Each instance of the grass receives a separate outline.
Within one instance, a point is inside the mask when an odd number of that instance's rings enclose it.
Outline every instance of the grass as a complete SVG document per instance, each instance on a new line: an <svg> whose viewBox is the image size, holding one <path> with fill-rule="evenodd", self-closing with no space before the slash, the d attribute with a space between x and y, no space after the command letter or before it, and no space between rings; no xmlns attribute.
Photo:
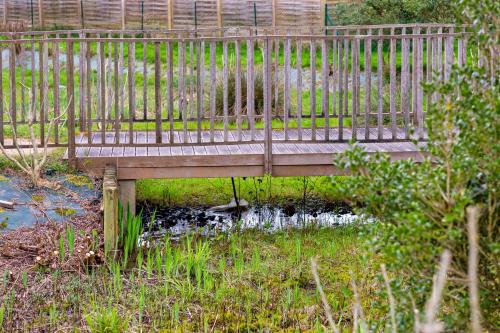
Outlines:
<svg viewBox="0 0 500 333"><path fill-rule="evenodd" d="M351 279L363 280L361 300L369 299L378 287L373 266L377 264L375 256L362 261L355 226L332 229L318 229L313 227L304 230L292 230L271 235L254 230L232 235L221 235L214 239L201 239L194 235L188 236L177 243L167 240L162 245L140 252L134 265L124 266L117 262L95 268L85 274L61 274L57 270L50 273L45 288L40 288L35 294L28 290L21 291L24 304L29 304L31 317L15 324L25 330L40 328L55 330L69 327L77 331L88 329L92 332L169 331L323 331L326 321L310 268L310 257L317 257L323 286L335 314L348 321L351 316L351 304L353 297L350 287ZM16 294L13 301L14 307L5 302L4 327L9 327L14 312L18 311L20 294ZM39 282L48 274L38 269L27 278ZM378 317L377 313L369 311L366 317Z"/></svg>
<svg viewBox="0 0 500 333"><path fill-rule="evenodd" d="M215 178L213 179L154 179L141 180L137 182L137 200L157 204L175 206L214 206L228 203L233 197L231 178ZM305 192L308 202L312 197L324 201L342 201L332 190L332 180L328 177L289 177L285 178L273 177L252 177L250 178L236 178L236 186L238 196L252 203L261 203L282 204L288 201L295 202L302 200ZM342 181L344 177L333 177L335 182Z"/></svg>

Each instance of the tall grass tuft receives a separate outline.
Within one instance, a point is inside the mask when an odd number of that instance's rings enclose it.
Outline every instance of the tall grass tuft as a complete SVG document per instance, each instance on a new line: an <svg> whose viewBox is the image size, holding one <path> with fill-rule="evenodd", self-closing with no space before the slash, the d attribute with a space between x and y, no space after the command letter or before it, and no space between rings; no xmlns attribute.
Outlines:
<svg viewBox="0 0 500 333"><path fill-rule="evenodd" d="M139 236L143 229L142 220L142 213L136 216L132 215L128 206L125 215L123 207L119 202L119 243L123 249L123 260L124 266L126 266L129 258L134 254L135 254L138 248Z"/></svg>

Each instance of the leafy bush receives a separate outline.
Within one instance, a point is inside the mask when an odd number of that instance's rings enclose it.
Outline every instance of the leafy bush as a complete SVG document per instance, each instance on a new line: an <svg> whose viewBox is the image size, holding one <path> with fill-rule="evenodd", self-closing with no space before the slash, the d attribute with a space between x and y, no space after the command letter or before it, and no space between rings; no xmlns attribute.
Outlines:
<svg viewBox="0 0 500 333"><path fill-rule="evenodd" d="M495 305L500 284L498 277L498 255L500 251L499 221L500 157L500 104L498 49L498 28L493 23L500 13L500 5L495 2L459 1L458 5L466 19L470 19L476 32L468 43L478 49L470 53L481 55L482 65L474 58L465 68L453 67L448 80L434 82L425 86L426 93L436 93L436 102L426 114L426 122L429 138L425 153L427 157L423 163L411 161L391 161L387 155L379 154L371 157L358 146L347 152L336 162L338 166L350 169L355 176L336 187L338 191L360 205L361 212L378 218L380 222L371 227L368 247L383 255L383 259L392 269L401 272L398 286L399 298L406 299L398 306L409 308L414 298L418 305L423 303L432 283L431 272L438 254L448 248L453 254L451 281L445 300L445 322L456 329L466 329L468 314L467 288L463 287L467 279L468 240L465 211L469 205L479 205L482 209L479 227L480 253L479 274L483 314L487 328L494 328L500 315ZM401 316L399 324L407 330L411 329L413 318Z"/></svg>

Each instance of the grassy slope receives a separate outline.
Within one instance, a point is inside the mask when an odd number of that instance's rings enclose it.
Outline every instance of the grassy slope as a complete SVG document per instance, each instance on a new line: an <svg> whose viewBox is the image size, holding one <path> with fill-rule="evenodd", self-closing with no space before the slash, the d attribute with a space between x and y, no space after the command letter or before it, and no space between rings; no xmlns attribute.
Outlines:
<svg viewBox="0 0 500 333"><path fill-rule="evenodd" d="M28 277L38 283L44 282L44 287L24 291L33 317L21 324L27 329L44 328L51 331L63 328L81 329L90 326L96 332L104 331L103 327L115 326L112 332L129 331L169 331L250 330L321 330L326 321L310 268L310 257L318 257L321 280L337 320L341 316L345 319L351 316L352 294L350 290L351 277L361 282L360 289L362 300L372 297L378 286L374 276L376 259L362 260L355 228L350 227L334 229L314 229L284 232L272 235L256 231L249 231L231 236L222 236L209 241L184 240L179 244L168 243L141 256L142 260L135 268L126 270L113 263L110 268L101 267L83 275L55 272L49 274L36 271ZM377 313L367 312L367 317L377 317ZM4 327L9 327L9 317L4 319Z"/></svg>

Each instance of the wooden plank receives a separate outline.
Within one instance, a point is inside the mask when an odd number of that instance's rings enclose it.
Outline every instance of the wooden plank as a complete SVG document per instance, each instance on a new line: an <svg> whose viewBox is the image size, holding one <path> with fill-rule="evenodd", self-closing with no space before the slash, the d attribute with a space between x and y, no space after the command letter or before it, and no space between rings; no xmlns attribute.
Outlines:
<svg viewBox="0 0 500 333"><path fill-rule="evenodd" d="M325 38L322 42L322 99L322 103L321 112L324 119L325 137L325 141L329 141L329 73L330 67L328 59L329 52L328 47L328 43Z"/></svg>
<svg viewBox="0 0 500 333"><path fill-rule="evenodd" d="M285 140L289 140L289 118L290 114L291 84L290 71L291 73L291 42L290 38L286 37L285 41L284 52L284 67L285 65L284 72L284 128Z"/></svg>
<svg viewBox="0 0 500 333"><path fill-rule="evenodd" d="M228 129L229 125L228 116L229 116L228 111L228 66L229 68L228 59L228 46L226 41L223 41L223 109L224 125L223 123L224 131L224 141L228 141Z"/></svg>
<svg viewBox="0 0 500 333"><path fill-rule="evenodd" d="M124 110L125 104L125 95L124 70L124 42L120 42L119 45L119 52L120 50L119 57L118 66L119 72L118 77L119 83L120 109L120 116L122 120L125 118L125 114ZM123 34L120 34L120 38L123 39Z"/></svg>
<svg viewBox="0 0 500 333"><path fill-rule="evenodd" d="M358 91L357 79L358 75L357 71L357 60L358 54L357 56L358 48L357 41L353 40L351 44L352 44L351 49L351 59L352 91L351 97L352 103L352 108L351 123L353 133L352 140L357 140L357 117L359 112L358 109L357 97Z"/></svg>
<svg viewBox="0 0 500 333"><path fill-rule="evenodd" d="M212 41L210 44L210 80L211 84L210 97L210 142L214 142L214 121L216 114L216 84L214 84L216 81L216 42Z"/></svg>
<svg viewBox="0 0 500 333"><path fill-rule="evenodd" d="M128 113L129 127L129 143L133 145L133 138L135 114L136 103L135 100L135 88L136 84L135 77L135 43L130 41L127 45L128 57L128 93L129 109Z"/></svg>
<svg viewBox="0 0 500 333"><path fill-rule="evenodd" d="M336 70L337 70L338 63L337 58L337 46L338 40L331 40L332 44L332 63L330 72L332 77L332 114L335 118L337 115L337 78L338 78ZM332 35L336 36L337 33L336 30L332 30Z"/></svg>
<svg viewBox="0 0 500 333"><path fill-rule="evenodd" d="M189 108L188 114L189 116L187 117L191 118L194 113L194 95L193 97L194 86L194 44L192 40L190 40L189 43L189 87L188 85L189 100L187 105Z"/></svg>
<svg viewBox="0 0 500 333"><path fill-rule="evenodd" d="M147 119L148 107L147 86L148 76L147 55L148 42L143 42L143 94L143 120Z"/></svg>
<svg viewBox="0 0 500 333"><path fill-rule="evenodd" d="M20 60L21 66L20 70L21 80L21 88L20 86L21 92L21 121L24 123L26 119L26 102L25 93L26 81L25 76L26 68L25 49L24 44L20 44Z"/></svg>
<svg viewBox="0 0 500 333"><path fill-rule="evenodd" d="M73 50L73 42L70 41L66 43L67 49L66 48L67 60L67 95L69 100L68 109L68 113L67 117L68 121L68 155L69 165L74 168L75 164L75 113L74 90L74 76L71 74L74 73Z"/></svg>
<svg viewBox="0 0 500 333"><path fill-rule="evenodd" d="M424 80L423 71L423 42L424 38L422 37L417 39L417 80L418 84L417 89L417 117L418 131L417 129L419 139L423 139L424 135L424 119L423 100L424 94L422 85Z"/></svg>
<svg viewBox="0 0 500 333"><path fill-rule="evenodd" d="M432 81L432 60L431 56L432 48L432 37L430 37L430 36L432 32L430 27L428 27L426 33L428 36L425 41L426 41L426 82L428 83ZM426 96L426 109L428 113L430 111L431 103L431 93L427 91Z"/></svg>
<svg viewBox="0 0 500 333"><path fill-rule="evenodd" d="M338 78L339 86L338 84L339 90L338 88L339 93L338 104L338 140L343 142L343 114L344 116L343 107L344 96L343 71L343 62L342 57L343 47L342 40L339 40L338 45Z"/></svg>
<svg viewBox="0 0 500 333"><path fill-rule="evenodd" d="M0 80L0 144L3 145L5 144L4 137L4 107L3 84L3 80L4 79ZM0 68L4 69L3 68L3 57L0 56ZM32 72L34 72L33 70L34 62L31 63L32 68Z"/></svg>
<svg viewBox="0 0 500 333"><path fill-rule="evenodd" d="M206 116L205 111L205 61L205 41L201 41L200 44L200 63L199 61L197 68L199 65L200 69L200 89L197 94L200 94L199 105L200 103L201 111L201 119L205 119Z"/></svg>
<svg viewBox="0 0 500 333"><path fill-rule="evenodd" d="M377 135L378 140L383 140L383 39L379 38L377 44L377 56L378 60L377 69L377 81L378 83L377 90L378 96L377 119L378 137ZM383 30L379 28L379 36L383 36Z"/></svg>
<svg viewBox="0 0 500 333"><path fill-rule="evenodd" d="M310 98L310 110L311 122L312 136L311 140L316 142L316 48L315 41L311 39L310 44L310 69L311 73Z"/></svg>
<svg viewBox="0 0 500 333"><path fill-rule="evenodd" d="M40 115L39 119L40 123L40 139L43 143L45 139L45 124L46 120L45 113L45 89L46 91L45 81L44 77L46 73L43 69L44 67L44 57L45 53L43 51L44 47L43 42L39 42L39 78L40 110L39 109ZM14 87L14 93L15 91L15 78L13 82L11 81ZM10 98L16 99L15 94ZM72 76L69 71L66 75ZM14 114L15 117L15 111Z"/></svg>
<svg viewBox="0 0 500 333"><path fill-rule="evenodd" d="M365 112L365 120L364 118L365 126L365 140L369 140L370 136L369 127L371 108L371 69L372 49L371 51L372 44L371 33L371 29L368 30L367 36L364 40L364 53L365 89L365 96L364 100Z"/></svg>
<svg viewBox="0 0 500 333"><path fill-rule="evenodd" d="M86 112L85 93L86 95L85 87L86 89L85 80L86 75L85 70L86 63L85 54L85 45L82 41L80 44L79 42L80 50L78 59L79 71L80 75L79 82L79 101L80 123L80 132L84 132L86 128ZM85 39L85 34L81 32L79 36L81 39Z"/></svg>
<svg viewBox="0 0 500 333"><path fill-rule="evenodd" d="M115 130L116 144L120 143L120 119L119 96L119 76L118 57L119 59L118 52L118 43L114 41L113 46L113 53L114 75L114 115L115 119L114 124Z"/></svg>
<svg viewBox="0 0 500 333"><path fill-rule="evenodd" d="M155 123L156 143L162 143L162 126L161 103L161 74L160 43L154 43L155 57L155 93L154 91L155 97Z"/></svg>
<svg viewBox="0 0 500 333"><path fill-rule="evenodd" d="M247 42L247 118L251 137L251 141L255 141L255 132L254 134L255 126L255 121L254 117L255 113L254 106L254 49L254 43L252 39L248 39Z"/></svg>
<svg viewBox="0 0 500 333"><path fill-rule="evenodd" d="M235 91L236 89L235 98L235 109L234 111L236 116L237 130L237 142L242 140L242 128L241 105L241 98L242 100L241 91L241 63L240 46L240 42L238 39L235 43L235 63L236 61L235 68Z"/></svg>
<svg viewBox="0 0 500 333"><path fill-rule="evenodd" d="M185 102L186 97L185 96L185 44L183 41L179 41L178 46L178 64L179 68L178 75L178 80L179 108L178 106L180 116L182 117L183 123L183 134L184 142L187 142L188 135L187 130L188 125L187 116L187 112Z"/></svg>
<svg viewBox="0 0 500 333"><path fill-rule="evenodd" d="M93 120L92 109L92 72L93 74L92 67L92 57L91 53L92 49L92 43L86 43L86 50L85 54L86 60L86 87L87 95L86 93L87 115L87 134L88 142L90 142L92 135Z"/></svg>
<svg viewBox="0 0 500 333"><path fill-rule="evenodd" d="M35 55L36 51L35 50L36 46L34 42L32 43L31 44L31 81L32 79L31 94L32 94L31 105L36 105L36 92L37 88L36 77L36 60L35 62L36 57ZM36 121L37 117L36 113L33 109L32 116L35 121ZM3 103L3 99L1 102Z"/></svg>
<svg viewBox="0 0 500 333"><path fill-rule="evenodd" d="M54 117L56 118L60 116L60 88L59 90L60 82L60 68L59 55L60 51L58 42L53 42L52 44L53 50L52 54L53 72L53 95ZM59 144L59 122L54 122L54 140L56 144Z"/></svg>
<svg viewBox="0 0 500 333"><path fill-rule="evenodd" d="M410 72L409 65L410 67L409 58L409 40L406 38L402 38L402 42L401 61L402 65L401 72L401 112L403 115L404 119L405 139L409 139L410 115L410 102L409 98ZM406 35L406 28L403 28L402 36Z"/></svg>
<svg viewBox="0 0 500 333"><path fill-rule="evenodd" d="M274 63L273 68L274 70L270 73L274 76L272 76L274 91L274 107L277 114L279 113L278 108L279 110L279 59L280 45L279 40L275 39L273 44L274 44Z"/></svg>
<svg viewBox="0 0 500 333"><path fill-rule="evenodd" d="M264 50L263 84L264 106L264 129L265 127L264 142L265 151L264 158L264 172L268 174L272 174L272 116L272 112L271 77L271 45L268 37L264 39Z"/></svg>
<svg viewBox="0 0 500 333"><path fill-rule="evenodd" d="M102 144L106 143L105 142L106 120L106 86L105 63L105 43L100 41L99 45L100 67L99 65L100 73L98 79L98 83L100 90L99 99L100 97L100 102L101 124L101 136Z"/></svg>
<svg viewBox="0 0 500 333"><path fill-rule="evenodd" d="M174 105L173 82L173 63L174 65L173 56L173 46L171 42L167 42L166 49L167 47L167 76L166 80L167 86L167 104L169 124L169 141L172 145L174 142Z"/></svg>
<svg viewBox="0 0 500 333"><path fill-rule="evenodd" d="M302 82L302 40L297 39L296 46L296 53L297 83L297 122L298 140L301 141L302 139Z"/></svg>
<svg viewBox="0 0 500 333"><path fill-rule="evenodd" d="M397 80L396 73L396 39L391 39L390 42L390 56L389 54L390 60L390 102L391 124L391 128L392 138L394 141L397 137L396 131L397 129L396 106L395 104L396 94L396 78ZM391 30L391 35L394 35L394 27Z"/></svg>

